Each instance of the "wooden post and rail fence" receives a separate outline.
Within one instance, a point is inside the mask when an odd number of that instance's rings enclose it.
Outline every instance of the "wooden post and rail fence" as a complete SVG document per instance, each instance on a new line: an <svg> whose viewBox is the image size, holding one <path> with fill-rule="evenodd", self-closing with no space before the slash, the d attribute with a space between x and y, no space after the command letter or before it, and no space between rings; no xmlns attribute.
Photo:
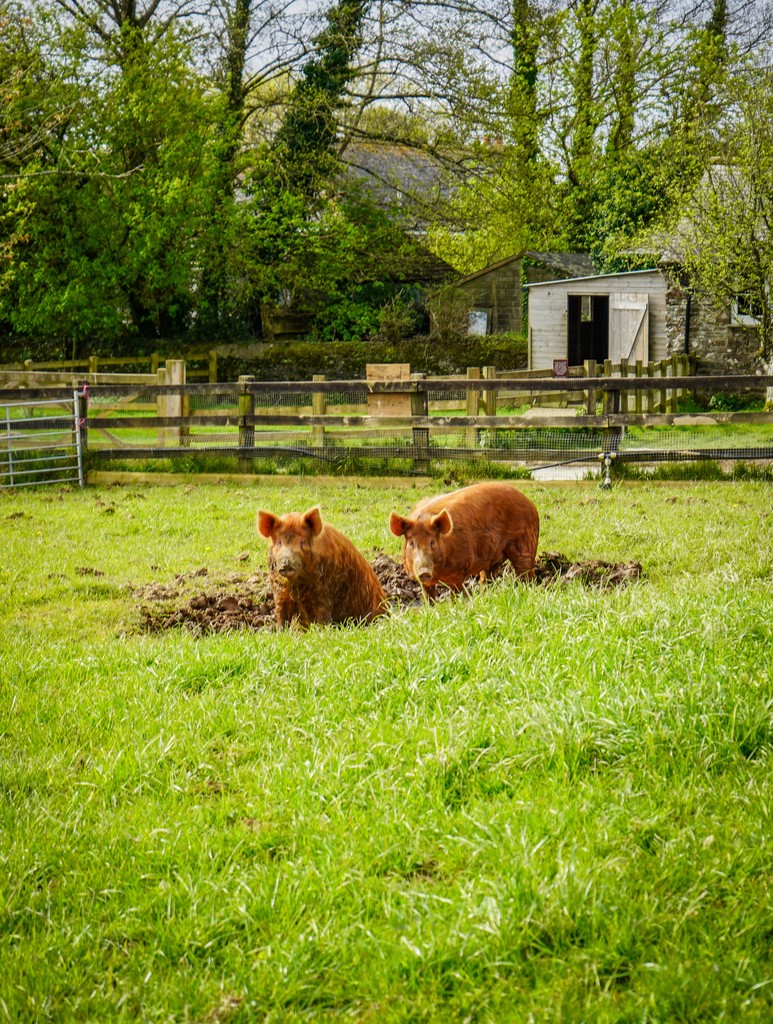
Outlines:
<svg viewBox="0 0 773 1024"><path fill-rule="evenodd" d="M319 376L307 381L258 381L246 375L234 383L190 383L183 360L170 360L153 375L132 375L129 381L117 374L109 382L88 385L89 410L83 409L83 445L109 459L162 458L193 449L238 457L240 470L249 471L255 458L287 455L288 451L333 460L348 452L365 456L409 458L419 472L428 469L430 457L486 456L508 432L540 428L586 428L613 438L628 426L773 424L773 412L723 412L679 413L678 400L686 393L745 392L757 395L773 385L773 376L695 376L686 357L676 357L658 364L604 364L570 368L565 376L550 376L542 370L499 372L493 367L469 367L465 375L432 378L412 372L407 364L375 364L368 367L365 380L332 381ZM45 397L72 391L39 379L25 388L12 387L0 376L0 400Z"/></svg>
<svg viewBox="0 0 773 1024"><path fill-rule="evenodd" d="M84 359L49 361L24 360L24 362L5 364L0 368L0 376L4 382L8 379L24 380L29 379L32 383L28 386L35 386L34 382L42 380L41 374L62 374L95 384L108 384L114 382L113 378L120 375L124 383L134 383L126 377L138 378L136 383L146 383L149 375L155 376L164 363L185 361L187 381L200 381L217 382L218 354L216 348L207 351L189 353L183 358L164 357L157 353L116 357L90 356Z"/></svg>

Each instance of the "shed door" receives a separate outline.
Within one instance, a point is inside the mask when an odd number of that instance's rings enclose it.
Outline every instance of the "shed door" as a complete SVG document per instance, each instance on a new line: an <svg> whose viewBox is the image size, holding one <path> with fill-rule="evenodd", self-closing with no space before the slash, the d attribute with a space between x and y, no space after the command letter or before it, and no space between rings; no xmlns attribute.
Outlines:
<svg viewBox="0 0 773 1024"><path fill-rule="evenodd" d="M648 360L649 336L648 295L644 293L619 293L609 295L609 357L613 363L618 364L622 358L632 362L639 360L646 364Z"/></svg>

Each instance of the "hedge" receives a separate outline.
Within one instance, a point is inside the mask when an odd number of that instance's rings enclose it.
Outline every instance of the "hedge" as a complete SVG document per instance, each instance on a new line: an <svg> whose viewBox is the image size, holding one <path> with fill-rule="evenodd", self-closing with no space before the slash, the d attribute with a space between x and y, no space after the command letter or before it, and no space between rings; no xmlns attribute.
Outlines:
<svg viewBox="0 0 773 1024"><path fill-rule="evenodd" d="M412 371L434 376L463 373L471 366L494 366L501 371L525 368L527 364L527 341L522 335L504 334L479 337L471 336L455 342L439 341L424 336L397 343L382 343L370 341L348 342L287 342L252 346L251 350L232 354L218 354L218 377L220 381L234 381L241 375L252 375L259 380L309 380L314 375L324 375L329 379L364 379L366 363L409 363Z"/></svg>

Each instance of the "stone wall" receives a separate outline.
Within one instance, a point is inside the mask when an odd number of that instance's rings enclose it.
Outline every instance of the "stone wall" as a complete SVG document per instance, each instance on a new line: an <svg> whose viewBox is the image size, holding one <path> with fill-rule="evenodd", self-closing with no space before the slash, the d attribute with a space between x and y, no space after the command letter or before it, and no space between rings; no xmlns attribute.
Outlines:
<svg viewBox="0 0 773 1024"><path fill-rule="evenodd" d="M730 310L719 310L707 294L693 290L690 296L689 352L698 359L698 372L702 374L749 374L763 370L760 358L758 331L752 327L735 326L731 323ZM675 272L665 274L668 285L666 296L666 330L668 355L685 352L685 329L688 301L688 286Z"/></svg>

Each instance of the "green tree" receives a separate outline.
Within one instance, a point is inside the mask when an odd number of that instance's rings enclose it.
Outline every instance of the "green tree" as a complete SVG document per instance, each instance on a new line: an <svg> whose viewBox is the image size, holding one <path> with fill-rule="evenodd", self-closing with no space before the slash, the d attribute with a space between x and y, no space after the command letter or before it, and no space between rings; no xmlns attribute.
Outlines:
<svg viewBox="0 0 773 1024"><path fill-rule="evenodd" d="M338 133L338 114L345 101L345 90L353 75L352 61L362 44L362 24L369 5L368 0L339 0L328 12L326 25L315 41L316 52L306 64L290 96L287 110L273 143L272 149L283 186L313 202L340 168L332 149Z"/></svg>
<svg viewBox="0 0 773 1024"><path fill-rule="evenodd" d="M319 308L321 301L336 325L322 335L344 337L372 333L379 326L375 303L388 301L391 292L373 286L378 282L398 280L415 256L415 246L385 210L379 208L346 177L336 150L356 56L362 44L362 24L370 4L359 0L341 0L329 9L325 26L315 40L315 50L290 93L282 121L271 143L255 153L247 184L252 215L249 269L257 294L267 302L304 308ZM368 284L370 299L362 287Z"/></svg>
<svg viewBox="0 0 773 1024"><path fill-rule="evenodd" d="M9 189L14 201L4 217L6 259L0 281L0 311L13 330L81 343L96 336L114 340L128 333L157 337L183 330L192 311L200 244L209 224L214 183L210 180L208 151L213 144L213 104L191 67L187 46L173 24L147 48L137 38L130 46L125 35L139 30L133 25L107 41L99 74L80 27L59 26L59 47L50 72L57 85L46 97L52 108L67 112L24 161Z"/></svg>
<svg viewBox="0 0 773 1024"><path fill-rule="evenodd" d="M674 242L683 264L698 288L714 299L719 310L726 311L739 296L744 309L757 319L761 364L767 373L773 372L773 158L773 71L748 65L728 78L725 111L717 125L719 136L712 139L708 130L702 151L703 175L699 185L689 197L676 228L672 228ZM773 403L773 393L769 392L768 401Z"/></svg>

